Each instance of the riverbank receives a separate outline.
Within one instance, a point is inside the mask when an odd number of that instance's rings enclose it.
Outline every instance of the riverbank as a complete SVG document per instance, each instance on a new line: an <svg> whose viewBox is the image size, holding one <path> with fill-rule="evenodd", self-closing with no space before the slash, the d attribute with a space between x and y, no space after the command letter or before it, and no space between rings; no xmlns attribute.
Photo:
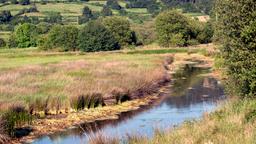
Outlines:
<svg viewBox="0 0 256 144"><path fill-rule="evenodd" d="M147 105L159 99L158 92L162 85L158 85L154 90L156 93L149 94L139 98L139 97L133 100L121 103L117 105L112 105L82 110L77 112L73 112L66 114L60 114L51 116L51 117L40 119L35 120L30 127L31 130L34 130L28 135L17 139L13 139L12 142L15 143L30 142L37 138L41 136L46 135L57 132L66 130L67 128L88 122L92 122L97 120L110 119L117 119L119 114L123 112L135 110L144 105ZM198 54L176 54L171 56L175 57L174 58L174 62L169 65L165 61L164 66L168 74L174 73L181 66L189 62L194 61L201 61L199 66L204 67L211 67L212 63L212 59L208 57ZM165 54L161 56L163 57L170 56L170 54Z"/></svg>
<svg viewBox="0 0 256 144"><path fill-rule="evenodd" d="M256 134L255 109L256 101L250 99L244 100L240 100L236 98L232 98L215 112L210 114L205 114L202 120L198 121L193 121L187 122L178 127L172 129L167 131L160 131L156 130L154 137L152 139L148 139L141 136L134 136L130 137L129 143L134 144L153 144L158 143L162 144L166 143L173 144L231 144L252 144L256 142L255 136Z"/></svg>

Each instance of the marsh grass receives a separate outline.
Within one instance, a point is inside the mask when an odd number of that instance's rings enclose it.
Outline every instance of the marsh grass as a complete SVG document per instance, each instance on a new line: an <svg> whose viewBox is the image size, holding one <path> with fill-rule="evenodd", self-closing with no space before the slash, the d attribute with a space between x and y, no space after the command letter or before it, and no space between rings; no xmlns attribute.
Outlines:
<svg viewBox="0 0 256 144"><path fill-rule="evenodd" d="M77 110L96 107L104 105L104 99L109 96L116 100L116 104L131 99L130 93L139 90L142 92L150 92L153 87L149 86L157 83L165 78L165 70L163 67L164 56L158 55L141 55L120 53L101 53L78 55L75 53L60 53L55 52L43 53L35 49L27 49L25 50L0 50L0 55L4 56L0 58L0 104L1 110L8 109L9 105L15 104L17 102L23 103L25 108L31 114L35 114L43 111L45 115L53 112L54 110L56 114L64 111L68 112L70 108ZM119 92L112 90L114 89L119 89Z"/></svg>
<svg viewBox="0 0 256 144"><path fill-rule="evenodd" d="M9 136L14 137L15 135L15 128L23 126L25 124L31 124L32 122L32 115L31 115L27 112L23 106L15 105L9 110L4 113L1 118L4 122L3 127L4 131L7 132Z"/></svg>

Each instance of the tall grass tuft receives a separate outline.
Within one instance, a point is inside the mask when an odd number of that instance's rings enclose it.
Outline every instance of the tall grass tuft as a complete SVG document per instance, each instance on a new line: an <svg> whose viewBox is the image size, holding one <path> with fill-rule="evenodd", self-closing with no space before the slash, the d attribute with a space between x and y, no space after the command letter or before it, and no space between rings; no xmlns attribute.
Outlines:
<svg viewBox="0 0 256 144"><path fill-rule="evenodd" d="M1 144L8 143L8 142L10 139L6 132L5 131L5 119L4 121L1 117L0 120L0 142Z"/></svg>
<svg viewBox="0 0 256 144"><path fill-rule="evenodd" d="M90 135L89 136L89 144L119 144L119 140L116 138L111 138L107 136L105 136L105 135L101 133L96 133L98 134Z"/></svg>
<svg viewBox="0 0 256 144"><path fill-rule="evenodd" d="M20 127L26 124L31 124L32 122L32 115L29 114L25 109L25 107L18 105L11 107L9 111L5 112L2 116L2 118L4 122L4 130L9 136L14 137L15 135L15 129L16 127Z"/></svg>

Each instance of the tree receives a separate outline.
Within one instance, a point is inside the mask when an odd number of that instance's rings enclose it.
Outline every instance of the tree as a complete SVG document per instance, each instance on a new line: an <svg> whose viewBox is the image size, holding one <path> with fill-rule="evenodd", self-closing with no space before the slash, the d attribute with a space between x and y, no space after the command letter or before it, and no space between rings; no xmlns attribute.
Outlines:
<svg viewBox="0 0 256 144"><path fill-rule="evenodd" d="M47 38L42 38L45 40L40 42L40 47L43 49L50 49L59 48L59 50L64 51L71 51L69 50L75 51L77 47L78 32L78 28L77 28L73 26L66 26L57 25L53 26L46 37Z"/></svg>
<svg viewBox="0 0 256 144"><path fill-rule="evenodd" d="M91 9L87 6L85 6L82 11L82 15L88 18L92 18L93 16Z"/></svg>
<svg viewBox="0 0 256 144"><path fill-rule="evenodd" d="M230 94L235 94L239 96L248 97L255 97L256 95L256 48L256 13L256 5L255 0L237 0L233 1L227 0L216 0L215 9L216 25L216 36L219 37L219 41L224 45L220 49L220 53L224 60L226 68L226 72L228 76L228 85L232 93Z"/></svg>
<svg viewBox="0 0 256 144"><path fill-rule="evenodd" d="M107 0L106 5L107 6L115 10L121 10L122 8L119 4L117 0Z"/></svg>
<svg viewBox="0 0 256 144"><path fill-rule="evenodd" d="M103 25L112 33L115 38L119 43L122 46L124 46L132 44L136 44L136 37L134 32L130 29L130 25L129 21L123 18L114 16L116 17L108 17L103 19Z"/></svg>
<svg viewBox="0 0 256 144"><path fill-rule="evenodd" d="M47 34L51 28L52 25L48 23L44 22L42 22L38 24L37 27L37 33L40 34Z"/></svg>
<svg viewBox="0 0 256 144"><path fill-rule="evenodd" d="M11 20L12 16L10 12L10 11L3 10L5 11L1 11L0 14L0 24L3 23L9 22Z"/></svg>
<svg viewBox="0 0 256 144"><path fill-rule="evenodd" d="M158 40L160 45L165 46L184 46L188 45L188 42L192 33L189 23L189 19L185 16L178 12L173 10L171 10L163 12L157 16L156 23L156 29Z"/></svg>
<svg viewBox="0 0 256 144"><path fill-rule="evenodd" d="M103 6L103 8L101 12L103 16L112 16L113 15L111 9L109 7L105 6Z"/></svg>
<svg viewBox="0 0 256 144"><path fill-rule="evenodd" d="M37 46L37 37L38 35L36 31L36 26L32 24L28 23L26 23L19 25L15 30L14 35L15 33L15 40L20 48L24 48L28 47Z"/></svg>
<svg viewBox="0 0 256 144"><path fill-rule="evenodd" d="M30 0L19 0L19 4L24 5L29 5L30 4Z"/></svg>
<svg viewBox="0 0 256 144"><path fill-rule="evenodd" d="M62 17L60 13L58 12L50 12L47 17L45 17L44 21L49 23L56 24L57 23L58 24L62 23Z"/></svg>
<svg viewBox="0 0 256 144"><path fill-rule="evenodd" d="M98 21L91 21L82 29L79 35L78 42L79 40L79 46L80 50L87 52L106 51L116 50L120 49L120 47L117 40L114 37L111 32L107 29Z"/></svg>
<svg viewBox="0 0 256 144"><path fill-rule="evenodd" d="M0 38L0 48L2 48L6 46L6 43L4 39Z"/></svg>

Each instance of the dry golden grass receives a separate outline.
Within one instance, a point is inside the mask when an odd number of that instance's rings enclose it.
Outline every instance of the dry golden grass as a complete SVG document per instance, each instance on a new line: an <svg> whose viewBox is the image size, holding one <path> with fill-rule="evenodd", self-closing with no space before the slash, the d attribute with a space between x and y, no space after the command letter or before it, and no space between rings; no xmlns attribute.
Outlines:
<svg viewBox="0 0 256 144"><path fill-rule="evenodd" d="M60 110L59 109L71 109L71 100L82 95L89 96L98 93L104 98L109 97L112 91L118 89L123 92L130 93L140 89L146 89L150 85L159 82L165 78L165 71L162 64L164 59L163 56L149 55L136 55L116 53L100 53L81 56L70 55L72 56L57 55L51 60L52 56L42 55L34 51L31 56L29 52L24 54L26 56L16 57L12 53L12 57L5 56L3 58L11 63L0 72L0 106L2 109L7 108L11 105L17 103L22 103L29 109L35 111L43 111L46 109ZM29 64L30 59L32 61L37 57L43 60L35 64ZM51 59L47 59L48 56Z"/></svg>

